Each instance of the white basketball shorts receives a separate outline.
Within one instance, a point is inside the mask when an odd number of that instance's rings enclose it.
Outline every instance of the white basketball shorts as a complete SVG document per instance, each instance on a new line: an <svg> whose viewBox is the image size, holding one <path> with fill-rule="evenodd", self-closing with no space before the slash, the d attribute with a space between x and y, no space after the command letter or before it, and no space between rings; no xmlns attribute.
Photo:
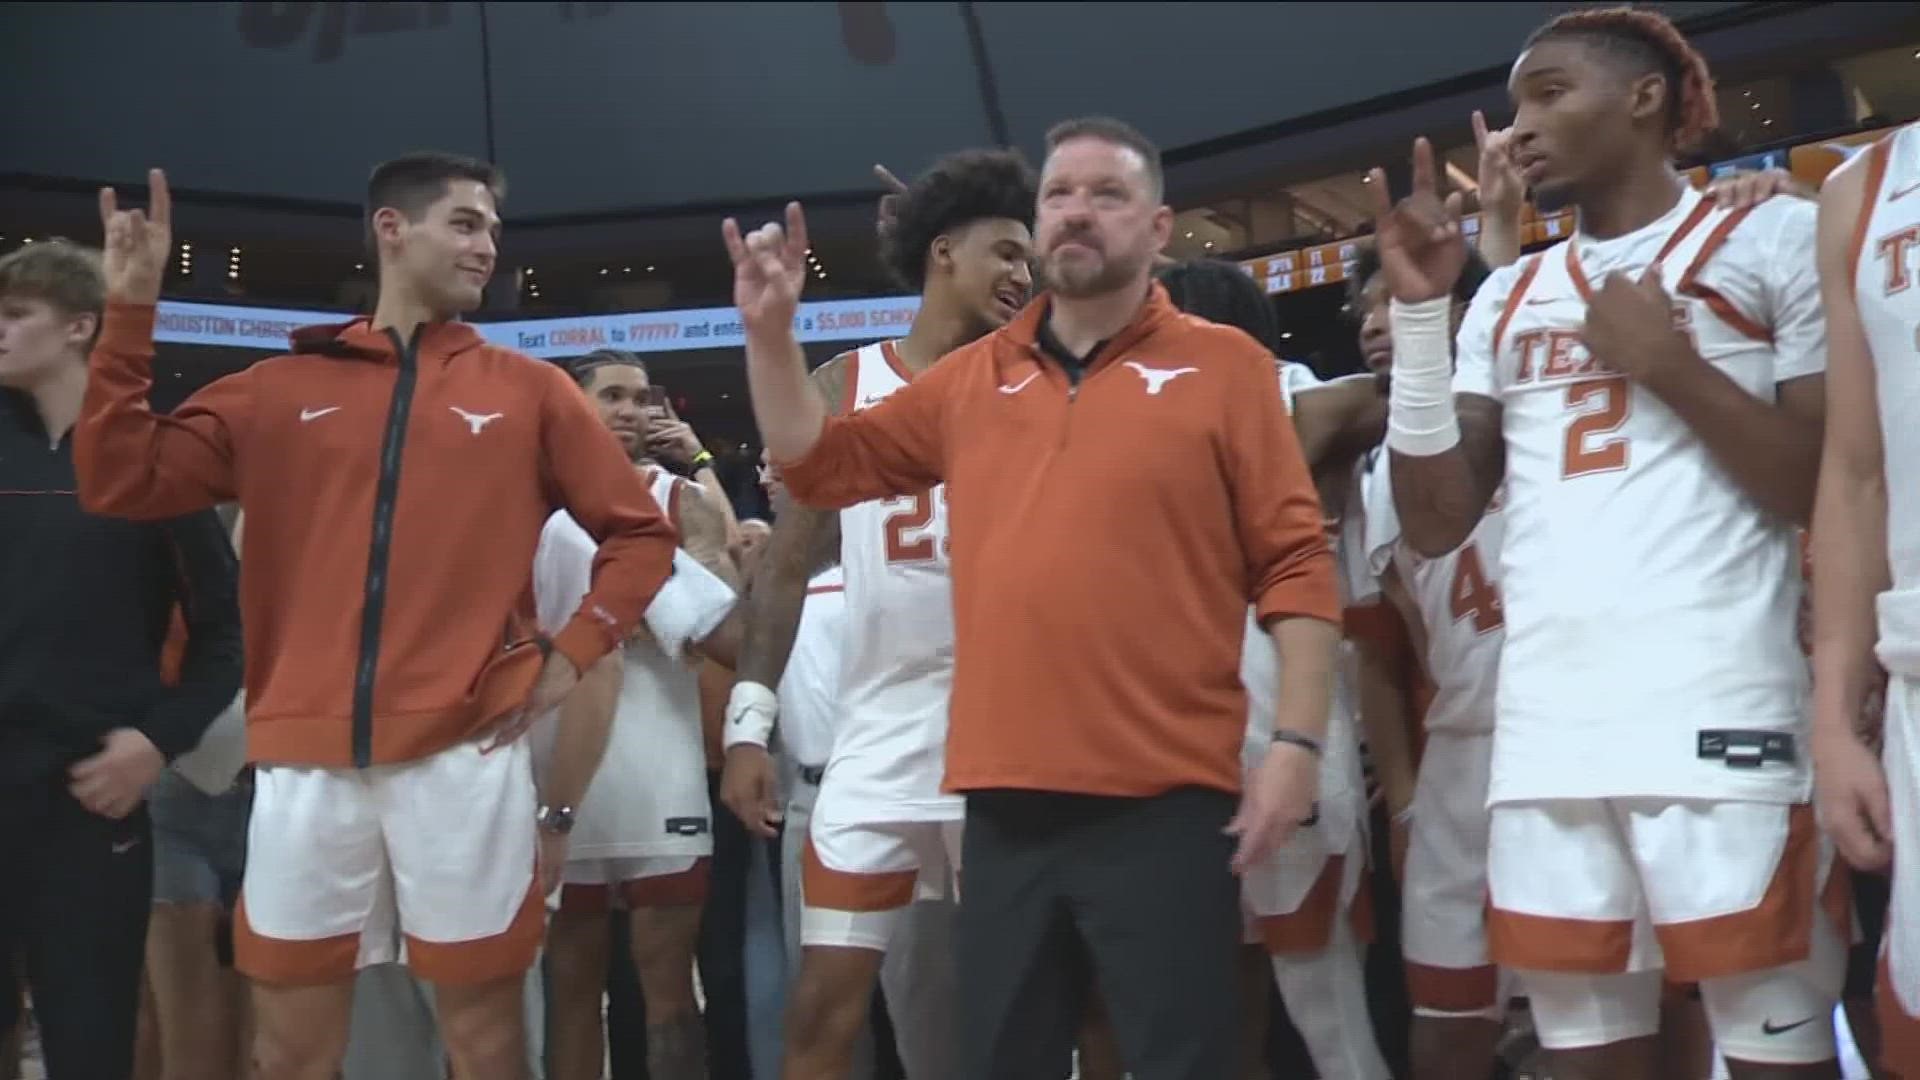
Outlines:
<svg viewBox="0 0 1920 1080"><path fill-rule="evenodd" d="M358 967L397 961L403 940L406 960L417 976L434 983L471 984L524 974L535 959L544 932L544 909L536 878L536 798L527 743L523 740L486 755L470 740L415 761L360 769L267 765L258 767L246 866L235 918L236 966L244 975L270 984L319 984L347 980Z"/></svg>

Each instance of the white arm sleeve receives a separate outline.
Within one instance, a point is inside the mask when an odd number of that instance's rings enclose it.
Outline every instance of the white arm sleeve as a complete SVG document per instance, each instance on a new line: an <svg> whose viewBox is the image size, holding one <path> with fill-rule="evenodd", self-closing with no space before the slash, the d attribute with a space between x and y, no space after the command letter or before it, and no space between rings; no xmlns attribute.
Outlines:
<svg viewBox="0 0 1920 1080"><path fill-rule="evenodd" d="M671 573L644 614L645 624L665 654L678 660L689 642L698 642L713 632L731 610L736 600L733 590L682 549L675 549ZM564 511L549 519L537 549L533 576L538 623L544 633L555 633L565 626L589 590L597 543Z"/></svg>
<svg viewBox="0 0 1920 1080"><path fill-rule="evenodd" d="M656 640L669 656L678 659L689 642L698 642L713 633L731 610L736 600L735 594L725 583L682 549L675 549L671 574L644 613L644 620Z"/></svg>

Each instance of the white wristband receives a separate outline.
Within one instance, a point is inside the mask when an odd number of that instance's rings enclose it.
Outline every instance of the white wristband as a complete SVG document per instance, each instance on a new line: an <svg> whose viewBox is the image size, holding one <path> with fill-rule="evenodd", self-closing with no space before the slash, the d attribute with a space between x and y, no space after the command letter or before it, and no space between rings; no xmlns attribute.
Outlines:
<svg viewBox="0 0 1920 1080"><path fill-rule="evenodd" d="M723 750L729 750L738 744L749 744L766 748L775 726L778 710L778 700L774 691L757 682L739 681L733 687L727 707L723 736Z"/></svg>
<svg viewBox="0 0 1920 1080"><path fill-rule="evenodd" d="M671 572L644 613L645 624L659 646L670 658L680 659L689 643L697 643L711 635L735 605L736 596L725 583L681 548L675 548Z"/></svg>
<svg viewBox="0 0 1920 1080"><path fill-rule="evenodd" d="M1393 353L1386 443L1391 450L1414 456L1434 456L1450 449L1459 443L1459 427L1452 394L1452 361L1450 335L1451 297L1446 296L1411 304L1393 300L1390 307Z"/></svg>

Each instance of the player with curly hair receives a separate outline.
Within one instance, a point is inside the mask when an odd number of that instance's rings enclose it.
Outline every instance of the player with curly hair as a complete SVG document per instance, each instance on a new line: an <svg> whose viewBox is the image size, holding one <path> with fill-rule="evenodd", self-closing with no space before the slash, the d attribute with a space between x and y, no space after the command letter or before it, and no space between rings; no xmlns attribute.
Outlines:
<svg viewBox="0 0 1920 1080"><path fill-rule="evenodd" d="M1450 291L1467 258L1456 202L1439 197L1431 145L1415 143L1413 194L1392 206L1376 173L1379 255L1391 302L1392 358L1388 444L1402 539L1424 558L1442 558L1466 541L1497 490L1504 490L1498 595L1454 588L1453 617L1503 634L1488 785L1488 942L1492 960L1519 976L1558 1079L1656 1077L1662 978L1698 985L1712 1031L1735 1079L1837 1076L1832 1018L1844 964L1844 881L1810 804L1807 667L1796 637L1802 587L1795 529L1809 517L1820 457L1827 341L1815 265L1815 207L1799 198L1728 207L1689 188L1673 160L1717 122L1706 64L1664 16L1620 7L1573 11L1536 31L1511 73L1513 161L1539 204L1578 211L1577 235L1496 272L1476 295L1450 349Z"/></svg>
<svg viewBox="0 0 1920 1080"><path fill-rule="evenodd" d="M744 601L746 634L726 726L722 798L751 830L770 837L780 819L774 763L766 749L811 577L838 557L845 575L844 661L835 729L819 733L798 722L780 727L790 783L786 817L789 880L800 880L802 961L788 998L784 1075L789 1080L849 1076L877 978L886 993L906 1071L917 1080L947 1076L951 1066L951 958L945 945L963 802L941 792L953 643L944 489L858 506L833 514L779 501L776 527ZM944 157L900 194L881 236L881 258L901 283L920 292L921 305L906 337L835 356L812 374L831 411L862 410L899 389L947 353L1007 323L1028 300L1036 183L1024 159L1009 150L971 150Z"/></svg>

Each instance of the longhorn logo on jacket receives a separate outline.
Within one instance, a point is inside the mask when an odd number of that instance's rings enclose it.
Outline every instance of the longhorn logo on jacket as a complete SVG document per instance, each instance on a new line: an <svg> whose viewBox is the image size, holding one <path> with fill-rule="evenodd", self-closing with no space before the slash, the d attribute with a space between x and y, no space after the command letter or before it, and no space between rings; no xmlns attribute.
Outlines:
<svg viewBox="0 0 1920 1080"><path fill-rule="evenodd" d="M1175 369L1151 368L1134 361L1124 361L1124 365L1134 370L1146 381L1146 391L1149 396L1159 395L1164 387L1174 379L1182 375L1200 371L1195 367L1187 367Z"/></svg>
<svg viewBox="0 0 1920 1080"><path fill-rule="evenodd" d="M504 417L503 413L478 414L467 411L457 406L449 406L450 410L459 416L468 424L473 435L478 437L488 424Z"/></svg>

